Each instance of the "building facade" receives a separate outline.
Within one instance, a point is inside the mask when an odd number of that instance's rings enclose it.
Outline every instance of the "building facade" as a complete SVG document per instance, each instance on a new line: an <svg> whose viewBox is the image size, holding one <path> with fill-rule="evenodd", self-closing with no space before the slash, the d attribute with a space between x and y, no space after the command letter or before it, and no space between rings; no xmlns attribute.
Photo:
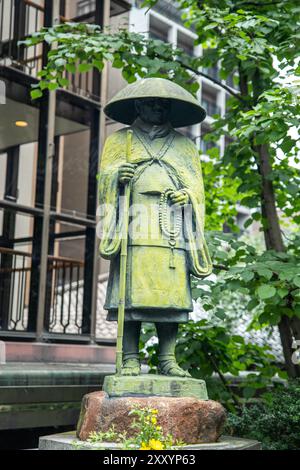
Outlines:
<svg viewBox="0 0 300 470"><path fill-rule="evenodd" d="M97 2L81 1L42 1L33 2L10 0L0 0L0 79L5 89L5 104L1 104L0 127L0 264L0 338L8 340L60 341L63 335L65 340L87 342L96 341L96 298L97 280L100 269L97 255L96 224L97 190L96 175L99 164L99 157L101 146L100 137L105 127L101 109L104 86L102 77L97 71L79 76L69 76L71 83L67 90L59 90L52 104L48 95L37 102L30 101L30 88L37 80L37 75L46 60L47 47L38 46L27 49L17 46L18 41L38 30L43 26L50 26L56 14L56 21L91 22L102 25L108 24L120 15L128 15L130 3L123 0ZM53 136L53 154L49 156L49 115L56 107Z"/></svg>

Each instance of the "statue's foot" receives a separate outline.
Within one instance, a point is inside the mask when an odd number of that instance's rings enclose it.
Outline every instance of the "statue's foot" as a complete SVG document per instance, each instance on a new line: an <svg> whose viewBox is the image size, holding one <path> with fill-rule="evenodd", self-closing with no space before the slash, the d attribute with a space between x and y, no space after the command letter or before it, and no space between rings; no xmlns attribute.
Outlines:
<svg viewBox="0 0 300 470"><path fill-rule="evenodd" d="M163 375L171 376L184 377L191 377L191 376L188 371L183 370L177 363L175 359L170 359L166 360L163 360L159 361L158 370L159 373Z"/></svg>
<svg viewBox="0 0 300 470"><path fill-rule="evenodd" d="M128 376L136 376L140 374L140 361L137 359L128 359L123 362L123 366L121 371L121 375Z"/></svg>

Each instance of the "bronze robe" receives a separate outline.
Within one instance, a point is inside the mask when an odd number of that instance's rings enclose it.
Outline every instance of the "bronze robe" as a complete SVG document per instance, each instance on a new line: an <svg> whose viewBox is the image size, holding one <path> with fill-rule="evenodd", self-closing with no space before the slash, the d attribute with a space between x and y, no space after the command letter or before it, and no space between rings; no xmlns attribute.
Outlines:
<svg viewBox="0 0 300 470"><path fill-rule="evenodd" d="M185 322L188 318L188 312L193 311L190 283L190 273L200 278L211 274L211 263L203 235L204 221L204 192L200 160L198 151L193 142L170 127L165 135L157 136L151 141L147 140L147 146L140 137L142 132L133 125L132 153L130 163L138 164L131 185L131 212L128 242L127 277L125 308L125 320ZM121 164L125 163L126 153L126 137L127 127L113 134L107 139L102 156L99 181L100 199L102 206L102 239L100 245L100 252L103 257L111 260L110 272L104 309L109 311L108 320L117 320L119 276L119 255L121 240L122 208L120 207L123 188L118 181L118 171ZM171 250L168 238L161 231L159 219L161 194L167 189L177 190L183 189L189 194L191 209L191 217L186 217L181 209L176 211L176 219L178 223L178 230L175 247ZM170 207L166 205L166 210L170 215Z"/></svg>

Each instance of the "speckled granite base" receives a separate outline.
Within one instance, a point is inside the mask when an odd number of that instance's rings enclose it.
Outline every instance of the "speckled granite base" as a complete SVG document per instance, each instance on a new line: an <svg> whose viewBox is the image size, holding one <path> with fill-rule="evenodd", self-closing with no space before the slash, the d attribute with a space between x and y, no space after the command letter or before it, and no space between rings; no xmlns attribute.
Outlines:
<svg viewBox="0 0 300 470"><path fill-rule="evenodd" d="M129 412L135 408L151 408L158 410L157 422L162 428L165 435L171 434L175 440L191 444L202 442L216 442L221 435L226 418L226 411L220 403L210 400L203 400L193 397L148 396L122 397L109 397L107 393L103 391L89 393L83 397L80 416L77 427L77 436L81 441L86 441L92 432L107 432L113 426L116 432L121 433L126 431L129 437L133 437L137 431L131 428L134 418Z"/></svg>

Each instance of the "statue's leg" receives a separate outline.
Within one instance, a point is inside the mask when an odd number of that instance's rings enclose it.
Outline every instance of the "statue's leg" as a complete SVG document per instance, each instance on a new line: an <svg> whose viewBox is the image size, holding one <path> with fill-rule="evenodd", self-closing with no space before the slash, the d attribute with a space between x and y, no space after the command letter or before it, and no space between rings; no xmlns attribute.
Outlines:
<svg viewBox="0 0 300 470"><path fill-rule="evenodd" d="M190 374L186 371L179 367L176 361L175 356L175 352L176 338L178 330L178 323L159 322L155 324L159 341L159 353L158 357L159 363L158 369L159 373L164 375L186 377L190 377Z"/></svg>
<svg viewBox="0 0 300 470"><path fill-rule="evenodd" d="M123 349L123 365L121 373L123 375L140 375L139 345L139 341L141 326L141 322L137 321L125 321L124 326Z"/></svg>

